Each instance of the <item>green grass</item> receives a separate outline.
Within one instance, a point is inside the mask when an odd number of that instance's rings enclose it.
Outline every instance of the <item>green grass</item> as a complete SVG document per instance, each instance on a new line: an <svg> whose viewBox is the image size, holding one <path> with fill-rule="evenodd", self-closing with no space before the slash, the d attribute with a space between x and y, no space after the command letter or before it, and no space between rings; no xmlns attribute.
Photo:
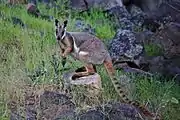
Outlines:
<svg viewBox="0 0 180 120"><path fill-rule="evenodd" d="M146 52L148 56L158 56L162 55L163 51L160 46L153 44L147 44L149 45L144 45L145 51Z"/></svg>
<svg viewBox="0 0 180 120"><path fill-rule="evenodd" d="M56 76L60 80L62 72L55 74L54 67L51 63L53 60L52 55L56 53L56 61L60 63L61 59L58 55L56 43L54 33L54 25L53 21L51 22L29 16L25 10L25 6L8 7L1 4L0 7L1 12L5 15L6 18L10 18L11 16L15 16L21 19L27 25L28 29L22 29L19 25L15 26L10 22L1 18L0 19L0 47L1 45L0 54L0 119L4 120L8 119L9 115L9 111L7 107L7 101L11 100L15 100L21 103L23 100L25 88L26 84L38 84L43 85L56 83ZM132 79L136 86L136 91L130 91L134 93L131 97L144 103L149 102L148 106L152 111L156 112L160 108L162 108L158 111L162 112L164 120L168 120L172 119L174 120L179 119L178 112L180 112L180 104L175 101L180 100L180 96L179 92L180 88L173 82L158 82L160 78L152 78L140 77L133 75L128 76ZM107 15L102 13L100 10L92 9L89 16L86 12L81 15L75 14L69 17L68 31L75 31L74 28L75 18L79 18L83 19L87 23L95 27L96 35L100 38L105 42L113 37L116 31L113 28L113 23L106 18ZM98 66L98 71L102 78L103 94L101 99L99 99L100 103L105 102L111 100L118 100L118 96L114 89L108 76L103 66ZM45 14L53 15L63 21L58 13L53 13L53 9L45 10L43 5L40 6L42 12L43 10ZM39 71L46 72L44 75L40 76L33 81L26 75L39 74ZM69 62L66 67L76 68L82 65L81 63L76 61L71 65ZM117 71L118 75L122 75L123 72ZM148 49L153 49L153 54L155 53L154 48L149 47ZM54 66L61 69L62 68L61 64L60 66ZM44 36L41 36L41 32L44 32ZM80 102L82 98L80 96L80 100L76 102ZM81 95L80 93L77 95Z"/></svg>

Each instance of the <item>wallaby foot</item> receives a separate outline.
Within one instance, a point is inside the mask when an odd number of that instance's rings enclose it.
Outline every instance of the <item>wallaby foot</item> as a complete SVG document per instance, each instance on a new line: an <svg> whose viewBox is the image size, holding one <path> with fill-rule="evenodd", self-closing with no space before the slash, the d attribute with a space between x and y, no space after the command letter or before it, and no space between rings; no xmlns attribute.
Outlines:
<svg viewBox="0 0 180 120"><path fill-rule="evenodd" d="M85 77L83 76L93 75L95 72L94 66L91 64L89 64L85 66L85 70L87 71L80 72L76 72L72 77L73 80L77 79L75 78ZM76 71L78 71L77 69ZM82 69L83 71L83 68Z"/></svg>
<svg viewBox="0 0 180 120"><path fill-rule="evenodd" d="M81 67L75 70L75 72L85 72L86 71L86 67L82 66L84 67Z"/></svg>
<svg viewBox="0 0 180 120"><path fill-rule="evenodd" d="M82 67L81 67L75 70L75 72L85 72L86 71L86 67L84 66ZM97 72L96 67L97 66L93 65L94 71Z"/></svg>

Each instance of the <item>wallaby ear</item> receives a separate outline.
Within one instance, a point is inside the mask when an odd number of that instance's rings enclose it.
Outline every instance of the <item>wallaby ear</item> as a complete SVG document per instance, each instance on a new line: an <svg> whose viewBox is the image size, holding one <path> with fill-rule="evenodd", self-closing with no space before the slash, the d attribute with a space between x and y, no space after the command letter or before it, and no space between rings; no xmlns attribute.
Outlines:
<svg viewBox="0 0 180 120"><path fill-rule="evenodd" d="M64 23L63 28L66 28L68 21L69 20L65 20Z"/></svg>
<svg viewBox="0 0 180 120"><path fill-rule="evenodd" d="M58 27L58 23L59 23L58 19L55 19L55 26Z"/></svg>
<svg viewBox="0 0 180 120"><path fill-rule="evenodd" d="M56 32L55 30L55 35L57 38L59 26L59 22L58 19L55 19L54 23L55 27Z"/></svg>

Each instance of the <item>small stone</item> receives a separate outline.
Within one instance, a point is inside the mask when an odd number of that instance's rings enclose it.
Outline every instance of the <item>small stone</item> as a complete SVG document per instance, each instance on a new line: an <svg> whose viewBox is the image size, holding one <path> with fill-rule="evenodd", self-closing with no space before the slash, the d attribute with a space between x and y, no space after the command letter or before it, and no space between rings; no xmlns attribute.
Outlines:
<svg viewBox="0 0 180 120"><path fill-rule="evenodd" d="M28 3L27 7L26 10L27 8L27 13L36 17L39 17L40 16L40 12L36 5L32 3Z"/></svg>

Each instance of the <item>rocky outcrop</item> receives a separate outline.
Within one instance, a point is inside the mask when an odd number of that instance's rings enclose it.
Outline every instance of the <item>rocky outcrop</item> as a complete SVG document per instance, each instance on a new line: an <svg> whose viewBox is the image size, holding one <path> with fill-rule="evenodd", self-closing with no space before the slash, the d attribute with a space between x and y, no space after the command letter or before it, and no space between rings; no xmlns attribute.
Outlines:
<svg viewBox="0 0 180 120"><path fill-rule="evenodd" d="M126 104L122 104L113 102L110 102L106 104L96 108L97 109L92 109L91 111L91 109L86 112L80 114L79 117L80 120L105 120L103 119L110 120L140 120L140 118L138 114L138 111L133 107Z"/></svg>
<svg viewBox="0 0 180 120"><path fill-rule="evenodd" d="M136 63L136 59L138 62L138 68L144 70L144 71L148 71L152 73L157 73L162 75L166 77L175 77L176 75L177 82L179 81L180 77L180 65L178 61L180 60L180 40L179 42L180 34L180 24L178 23L172 22L170 23L165 25L161 28L155 33L148 31L141 32L137 34L133 34L133 33L129 31L123 34L121 34L123 33L118 31L115 38L110 42L109 50L112 57L113 58L117 59L123 62L124 57L125 55L125 59L124 62L128 62L128 60L130 60ZM120 30L123 31L127 31L125 30ZM116 36L118 35L119 37Z"/></svg>
<svg viewBox="0 0 180 120"><path fill-rule="evenodd" d="M143 61L142 59L141 64L143 64L147 67L141 67L145 70L147 70L153 73L158 73L164 75L162 76L170 77L174 77L176 76L178 82L180 78L180 65L178 61L180 60L180 39L179 41L180 35L180 24L178 23L172 23L174 22L167 24L162 28L154 34L149 34L148 32L140 33L141 35L136 37L145 45L143 46L147 46L151 45L151 50L149 52L147 48L145 48L145 54L143 57Z"/></svg>
<svg viewBox="0 0 180 120"><path fill-rule="evenodd" d="M155 34L152 39L155 39L153 40L152 40L154 44L157 44L162 48L163 52L162 56L164 57L164 60L158 61L156 62L158 66L158 62L159 63L163 64L163 72L162 70L163 75L179 76L180 74L180 63L178 62L180 59L180 39L179 41L180 35L180 24L178 23L172 23L165 25L164 28Z"/></svg>
<svg viewBox="0 0 180 120"><path fill-rule="evenodd" d="M77 0L79 1L75 0L70 0L70 4L72 8L78 10L82 11L87 10L92 7L96 7L101 8L105 10L110 9L117 6L121 6L123 5L121 0Z"/></svg>
<svg viewBox="0 0 180 120"><path fill-rule="evenodd" d="M163 54L165 57L166 58L170 59L174 57L180 57L180 38L179 40L180 36L180 25L179 23L175 23L173 22L168 24L164 26L163 27L163 28L155 34L153 38L152 38L155 44L157 43L162 49L163 47Z"/></svg>
<svg viewBox="0 0 180 120"><path fill-rule="evenodd" d="M135 59L135 57L139 56L142 52L143 51L143 47L139 44L137 43L136 38L134 34L134 33L129 30L123 30L119 29L116 34L113 40L111 40L108 49L109 47L109 51L111 56L113 60L120 60L124 57L131 59Z"/></svg>
<svg viewBox="0 0 180 120"><path fill-rule="evenodd" d="M121 63L130 61L138 65L134 67L154 73L159 73L166 76L170 77L176 76L177 79L179 74L179 65L178 61L180 56L179 43L180 34L179 32L180 6L177 0L169 1L165 1L167 0L161 1L157 0L157 1L151 0L153 1L146 0L142 1L130 0L126 0L122 2L127 6L125 7L113 7L107 11L110 15L115 16L116 22L118 25L118 29L116 34L114 38L110 41L109 46L109 51L112 58L116 60L122 61L118 63L122 64ZM122 65L117 65L120 66Z"/></svg>
<svg viewBox="0 0 180 120"><path fill-rule="evenodd" d="M26 94L25 101L25 105L23 109L18 109L17 105L18 106L16 102L11 101L8 105L11 111L11 120L18 120L25 119L34 120L38 119L59 120L65 120L63 119L72 120L105 120L103 119L112 120L110 119L117 120L123 119L132 120L139 120L141 119L139 115L139 110L132 106L131 105L114 102L110 102L105 104L84 110L80 110L80 112L76 112L76 108L74 103L70 100L70 98L63 94L53 91L42 91L44 92L39 92L39 94ZM25 114L20 114L23 113Z"/></svg>

